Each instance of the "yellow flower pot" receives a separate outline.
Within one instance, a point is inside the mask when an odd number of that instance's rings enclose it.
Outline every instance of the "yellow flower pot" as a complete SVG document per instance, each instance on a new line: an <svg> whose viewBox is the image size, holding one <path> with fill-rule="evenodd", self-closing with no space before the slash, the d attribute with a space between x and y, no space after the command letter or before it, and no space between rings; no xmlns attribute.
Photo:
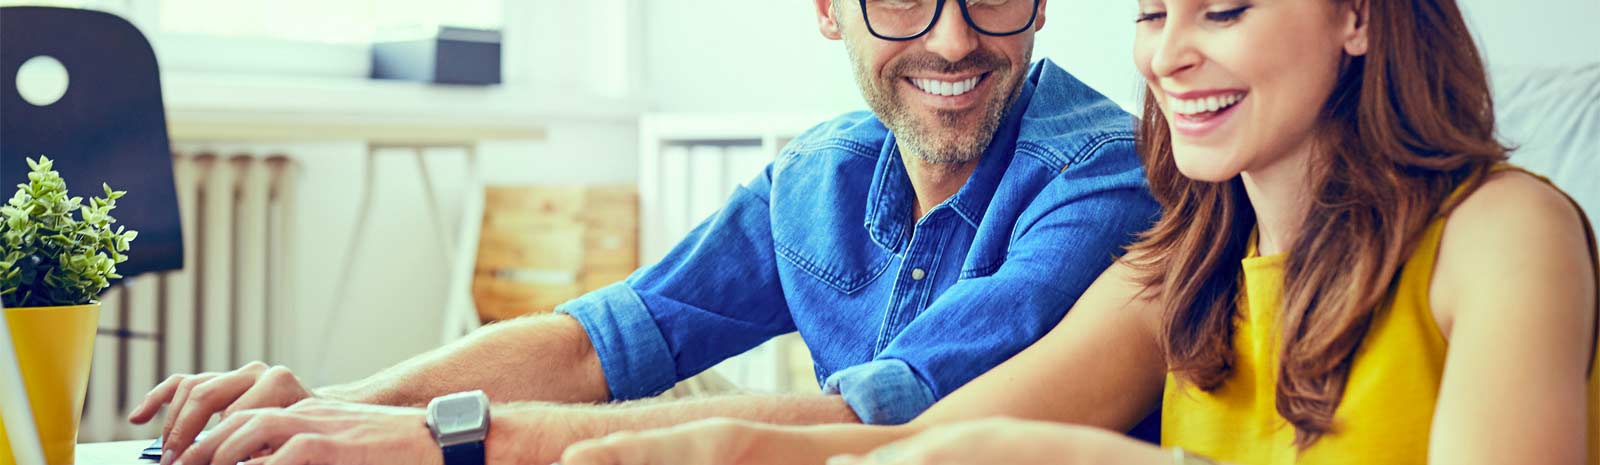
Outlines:
<svg viewBox="0 0 1600 465"><path fill-rule="evenodd" d="M100 309L100 304L87 305L4 309L13 337L17 355L47 463L51 465L69 465L74 463L74 450L85 397ZM0 464L15 465L9 439L0 426Z"/></svg>

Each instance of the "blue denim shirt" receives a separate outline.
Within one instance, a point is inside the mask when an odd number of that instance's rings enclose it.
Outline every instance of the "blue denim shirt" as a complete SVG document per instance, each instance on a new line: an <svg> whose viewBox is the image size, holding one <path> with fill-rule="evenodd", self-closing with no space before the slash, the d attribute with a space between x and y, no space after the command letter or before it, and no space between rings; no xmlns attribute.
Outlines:
<svg viewBox="0 0 1600 465"><path fill-rule="evenodd" d="M1050 330L1135 234L1150 226L1158 209L1148 192L1134 147L1132 116L1046 59L1033 65L1020 95L965 185L953 196L913 222L915 196L892 133L870 112L850 113L811 129L792 141L763 173L736 191L723 209L699 225L658 264L637 271L623 282L591 292L556 309L576 318L591 336L614 400L648 397L775 336L798 330L815 359L815 374L826 392L840 394L865 424L906 423L942 397L1019 352Z"/></svg>

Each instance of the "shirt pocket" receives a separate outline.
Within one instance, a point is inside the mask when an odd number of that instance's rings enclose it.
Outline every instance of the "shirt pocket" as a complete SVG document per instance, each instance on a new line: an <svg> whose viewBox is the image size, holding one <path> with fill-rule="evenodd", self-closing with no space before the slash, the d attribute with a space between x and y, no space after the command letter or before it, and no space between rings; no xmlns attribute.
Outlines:
<svg viewBox="0 0 1600 465"><path fill-rule="evenodd" d="M775 237L776 254L790 265L841 293L853 294L865 288L878 278L890 266L891 256L865 237L854 241L846 241L828 237L827 233L815 233L786 238Z"/></svg>

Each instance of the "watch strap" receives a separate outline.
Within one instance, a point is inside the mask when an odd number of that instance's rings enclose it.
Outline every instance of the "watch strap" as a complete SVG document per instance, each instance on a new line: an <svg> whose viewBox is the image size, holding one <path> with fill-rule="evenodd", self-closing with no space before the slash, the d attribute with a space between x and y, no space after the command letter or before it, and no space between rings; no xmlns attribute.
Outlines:
<svg viewBox="0 0 1600 465"><path fill-rule="evenodd" d="M485 453L482 441L475 441L442 448L444 465L485 465Z"/></svg>

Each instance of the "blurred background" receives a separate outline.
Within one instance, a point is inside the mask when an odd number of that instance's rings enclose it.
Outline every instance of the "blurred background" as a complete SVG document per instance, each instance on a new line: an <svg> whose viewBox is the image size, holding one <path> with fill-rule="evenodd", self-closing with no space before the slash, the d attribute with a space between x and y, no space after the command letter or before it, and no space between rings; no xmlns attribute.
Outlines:
<svg viewBox="0 0 1600 465"><path fill-rule="evenodd" d="M225 370L255 359L291 366L310 386L354 380L460 336L480 324L541 311L649 265L761 169L794 134L842 112L864 108L842 45L819 36L812 2L801 0L135 0L4 1L2 6L43 5L108 11L136 25L156 51L183 223L184 269L133 278L108 293L81 442L153 436L157 431L121 424L122 414L166 373ZM1600 63L1600 2L1462 0L1463 7L1496 80L1497 93L1548 77L1583 76L1577 88L1534 88L1528 104L1501 103L1534 116L1514 124L1525 149L1555 153L1526 159L1573 191L1600 182L1594 155L1577 162L1562 158L1562 143L1535 136L1555 127L1600 134L1593 104L1577 116L1551 122L1543 103L1600 98L1595 63ZM1131 0L1051 1L1033 56L1052 59L1132 112L1142 85L1130 58L1136 2ZM374 79L376 55L387 44L448 43L496 46L494 84L439 83L440 79ZM792 336L716 368L747 390L816 391L805 350ZM67 179L80 189L100 181ZM1594 211L1594 195L1581 198Z"/></svg>

